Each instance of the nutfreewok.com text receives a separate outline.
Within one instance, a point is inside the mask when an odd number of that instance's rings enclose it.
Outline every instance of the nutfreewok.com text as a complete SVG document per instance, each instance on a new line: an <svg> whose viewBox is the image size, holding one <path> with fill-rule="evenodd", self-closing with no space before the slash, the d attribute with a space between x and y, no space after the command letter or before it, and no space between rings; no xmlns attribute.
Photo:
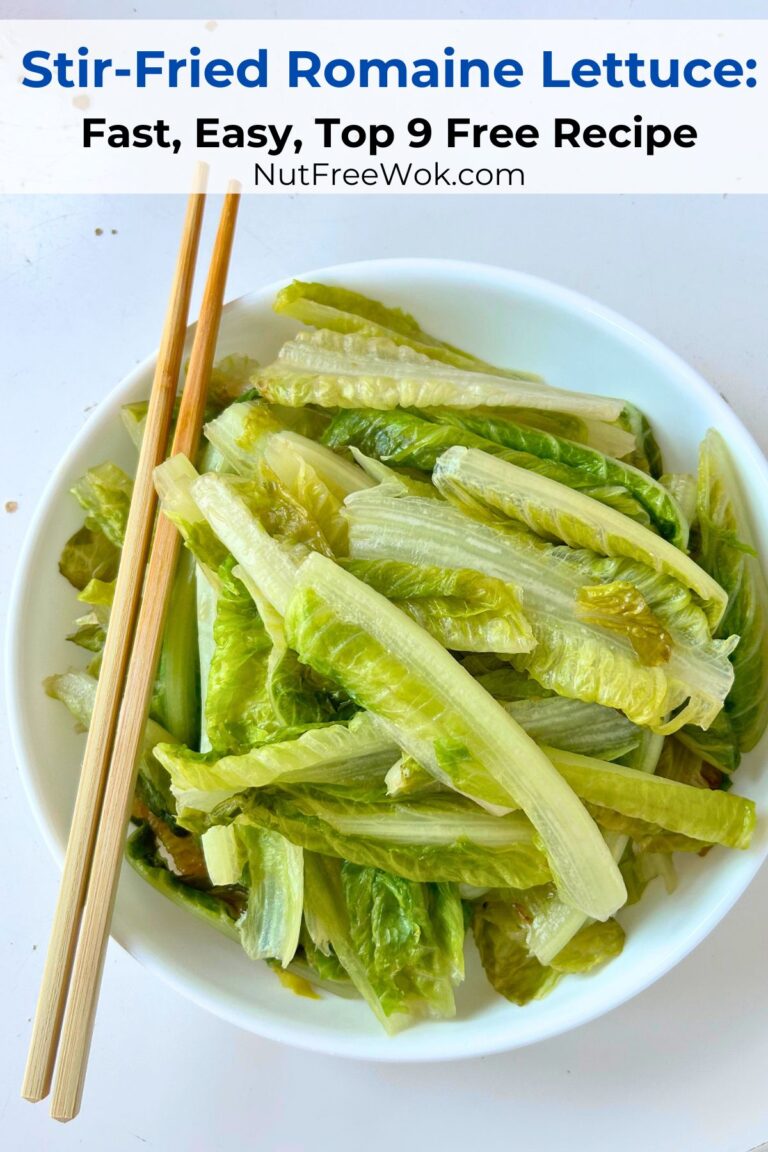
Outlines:
<svg viewBox="0 0 768 1152"><path fill-rule="evenodd" d="M442 189L469 187L515 188L525 186L525 171L518 167L454 167L435 162L427 164L405 163L373 163L363 167L337 166L327 162L317 162L312 164L284 165L272 163L254 165L254 187L261 190L295 188L315 188L319 190L344 188L415 189L421 188Z"/></svg>

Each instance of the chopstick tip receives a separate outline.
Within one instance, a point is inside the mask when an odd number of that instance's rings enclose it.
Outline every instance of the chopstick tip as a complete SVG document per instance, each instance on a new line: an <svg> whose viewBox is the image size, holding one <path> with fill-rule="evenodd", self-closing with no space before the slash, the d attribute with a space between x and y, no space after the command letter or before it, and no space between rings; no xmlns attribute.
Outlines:
<svg viewBox="0 0 768 1152"><path fill-rule="evenodd" d="M228 195L239 195L242 191L242 186L241 182L235 179L231 179L228 183L226 191Z"/></svg>
<svg viewBox="0 0 768 1152"><path fill-rule="evenodd" d="M198 161L195 167L193 176L192 189L193 194L201 194L205 192L207 185L209 173L209 166L206 162Z"/></svg>

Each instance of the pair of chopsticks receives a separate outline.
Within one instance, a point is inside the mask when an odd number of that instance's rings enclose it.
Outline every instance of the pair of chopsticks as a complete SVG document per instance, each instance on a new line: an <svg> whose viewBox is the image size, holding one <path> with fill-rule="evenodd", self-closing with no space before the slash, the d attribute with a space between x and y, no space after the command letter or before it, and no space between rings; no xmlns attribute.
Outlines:
<svg viewBox="0 0 768 1152"><path fill-rule="evenodd" d="M180 371L205 199L208 166L199 165L186 210L180 247L156 366L111 615L80 778L22 1088L22 1096L33 1102L45 1098L53 1088L51 1115L62 1122L73 1118L79 1111L105 955L140 752L180 543L177 530L158 510L152 472L165 457ZM225 195L170 454L183 453L194 461L199 443L239 203L239 185L233 182Z"/></svg>

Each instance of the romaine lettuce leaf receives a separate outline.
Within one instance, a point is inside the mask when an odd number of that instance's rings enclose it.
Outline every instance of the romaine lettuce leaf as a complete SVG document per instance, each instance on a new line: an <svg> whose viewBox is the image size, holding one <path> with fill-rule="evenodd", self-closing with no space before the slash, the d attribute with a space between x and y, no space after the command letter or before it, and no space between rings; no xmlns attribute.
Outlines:
<svg viewBox="0 0 768 1152"><path fill-rule="evenodd" d="M539 743L607 760L617 759L636 747L641 739L643 731L616 710L597 704L555 696L540 699L534 698L511 700L504 705L509 714Z"/></svg>
<svg viewBox="0 0 768 1152"><path fill-rule="evenodd" d="M734 683L724 707L741 751L750 751L763 735L768 719L768 592L759 557L756 552L748 514L726 445L719 433L710 428L700 448L698 483L698 524L700 536L699 558L703 567L725 588L728 598L726 613L721 623L720 634L737 633L741 639L731 658L734 668Z"/></svg>
<svg viewBox="0 0 768 1152"><path fill-rule="evenodd" d="M687 744L683 737L683 733L678 733L677 737L669 737L665 742L657 770L659 776L703 789L720 789L723 778L722 773L702 758L698 752Z"/></svg>
<svg viewBox="0 0 768 1152"><path fill-rule="evenodd" d="M456 426L509 449L547 459L577 470L582 476L591 477L595 485L618 486L630 493L645 509L655 530L677 547L684 550L688 541L688 523L678 502L667 487L628 463L621 462L591 448L560 436L529 428L515 422L509 414L485 415L481 412L453 412L449 410L436 410L425 414L438 422Z"/></svg>
<svg viewBox="0 0 768 1152"><path fill-rule="evenodd" d="M590 552L547 544L525 530L480 523L444 503L408 496L392 496L375 489L351 495L344 504L350 524L350 555L356 559L385 559L450 568L467 566L519 587L537 643L531 652L510 657L515 666L560 695L599 703L622 710L634 723L672 732L689 722L706 727L717 715L732 684L733 672L728 657L736 639L710 641L706 618L683 586L632 560L600 557ZM673 637L673 652L667 665L652 667L641 664L627 638L576 617L575 602L580 588L620 580L634 584Z"/></svg>
<svg viewBox="0 0 768 1152"><path fill-rule="evenodd" d="M309 852L305 856L305 917L308 930L319 952L333 952L386 1031L392 1033L419 1017L452 1015L454 1010L452 986L464 975L458 937L463 941L460 898L449 886L422 886Z"/></svg>
<svg viewBox="0 0 768 1152"><path fill-rule="evenodd" d="M210 746L220 752L243 752L261 738L273 719L273 711L267 688L268 660L272 643L253 599L241 582L233 575L231 562L219 568L219 588L213 625L213 646L208 673L205 709L205 726Z"/></svg>
<svg viewBox="0 0 768 1152"><path fill-rule="evenodd" d="M431 359L469 371L481 371L514 379L540 381L538 376L507 369L500 369L426 333L413 316L396 307L390 308L359 293L342 288L315 283L294 281L278 292L273 306L277 313L289 316L315 328L346 334L354 333L368 337L384 337L396 344L426 355Z"/></svg>
<svg viewBox="0 0 768 1152"><path fill-rule="evenodd" d="M663 623L646 602L640 591L628 581L618 581L579 588L576 598L576 612L579 618L627 637L635 653L644 665L656 666L668 663L672 653L672 640Z"/></svg>
<svg viewBox="0 0 768 1152"><path fill-rule="evenodd" d="M199 750L204 753L213 747L207 731L206 716L211 665L215 649L214 628L217 610L217 595L202 567L198 564L195 571L196 579L196 595L198 626L198 660L200 691L200 735Z"/></svg>
<svg viewBox="0 0 768 1152"><path fill-rule="evenodd" d="M168 607L151 706L151 715L180 742L192 745L198 743L200 732L200 689L198 660L197 609L197 595L194 557L185 549L180 555Z"/></svg>
<svg viewBox="0 0 768 1152"><path fill-rule="evenodd" d="M480 405L541 408L608 420L618 417L622 402L608 398L550 388L543 384L443 364L384 337L369 337L356 334L343 335L325 330L312 332L301 332L281 347L277 360L261 369L255 378L256 387L269 401L296 407L314 403L323 407L357 408L366 406L383 409L445 406L471 408Z"/></svg>
<svg viewBox="0 0 768 1152"><path fill-rule="evenodd" d="M83 591L94 579L109 583L116 578L120 559L120 549L116 546L99 530L84 526L68 539L62 551L59 561L59 571L76 589Z"/></svg>
<svg viewBox="0 0 768 1152"><path fill-rule="evenodd" d="M228 561L230 555L227 549L218 538L195 500L192 490L199 473L183 454L178 454L161 463L154 471L154 481L163 513L178 529L186 545L195 557L212 586L218 588L217 573L220 567Z"/></svg>
<svg viewBox="0 0 768 1152"><path fill-rule="evenodd" d="M143 801L156 816L169 822L175 820L176 804L170 788L170 776L154 753L160 743L170 748L174 745L175 737L150 718L146 722L137 782L137 790ZM95 701L97 680L86 671L70 671L48 678L44 683L46 694L64 704L75 719L83 732L89 728Z"/></svg>
<svg viewBox="0 0 768 1152"><path fill-rule="evenodd" d="M260 788L276 783L334 783L358 780L382 779L386 770L398 757L398 750L387 735L381 733L372 717L362 713L352 718L348 725L339 723L311 726L297 734L293 732L268 734L254 728L251 733L253 745L248 751L237 755L221 755L217 753L198 753L179 745L161 745L156 750L157 758L169 773L172 789L181 810L189 808L207 812L229 796L249 788Z"/></svg>
<svg viewBox="0 0 768 1152"><path fill-rule="evenodd" d="M741 760L741 754L736 733L729 714L725 709L718 714L706 731L690 725L683 727L677 734L678 739L698 756L716 769L730 775L738 768Z"/></svg>
<svg viewBox="0 0 768 1152"><path fill-rule="evenodd" d="M644 414L633 404L626 402L617 422L620 427L631 433L635 440L635 450L633 456L629 458L633 464L656 479L660 478L664 471L661 452L650 424Z"/></svg>
<svg viewBox="0 0 768 1152"><path fill-rule="evenodd" d="M530 924L527 941L529 951L543 964L549 964L589 922L582 914L564 904L554 891L548 891L545 899L528 902ZM666 739L646 729L639 729L640 737L638 744L625 758L626 764L637 771L650 774L655 771ZM614 860L619 864L624 859L629 838L626 831L608 828L603 832ZM593 808L593 813L604 822L605 810Z"/></svg>
<svg viewBox="0 0 768 1152"><path fill-rule="evenodd" d="M369 486L370 482L359 468L316 441L286 426L276 413L276 409L261 400L252 400L232 405L205 428L206 437L222 454L234 471L243 476L252 477L258 476L261 461L266 459L283 484L296 496L290 482L290 474L280 474L281 456L288 456L288 468L292 458L299 457L313 470L317 477L339 501L351 492Z"/></svg>
<svg viewBox="0 0 768 1152"><path fill-rule="evenodd" d="M275 959L285 968L293 958L297 948L302 921L303 897L303 852L279 834L262 828L238 826L237 833L244 851L248 876L248 900L246 909L236 924L245 953L253 959Z"/></svg>
<svg viewBox="0 0 768 1152"><path fill-rule="evenodd" d="M114 464L106 463L90 469L74 486L71 491L86 513L86 527L100 530L114 546L122 547L128 516L133 486L131 478Z"/></svg>
<svg viewBox="0 0 768 1152"><path fill-rule="evenodd" d="M286 838L308 850L380 868L411 880L468 883L479 887L498 886L528 887L548 881L552 875L532 825L520 811L499 817L484 811L465 798L447 791L405 799L386 799L381 788L367 801L354 793L348 797L342 789L307 785L250 789L224 802L211 813L214 821L227 823L233 820L281 832Z"/></svg>
<svg viewBox="0 0 768 1152"><path fill-rule="evenodd" d="M487 977L496 991L514 1003L523 1005L548 994L564 973L585 973L620 954L624 941L624 932L615 920L584 925L548 965L543 965L529 952L528 939L534 908L552 897L551 889L534 889L529 892L500 891L488 893L473 905L472 930Z"/></svg>
<svg viewBox="0 0 768 1152"><path fill-rule="evenodd" d="M667 830L709 843L717 843L734 848L748 848L755 823L755 806L753 801L727 792L704 789L657 775L647 774L625 766L546 747L547 755L571 786L584 801L621 814L655 824Z"/></svg>
<svg viewBox="0 0 768 1152"><path fill-rule="evenodd" d="M241 838L235 825L213 825L202 834L200 841L209 878L213 885L239 885L242 881L246 858L243 838Z"/></svg>
<svg viewBox="0 0 768 1152"><path fill-rule="evenodd" d="M228 891L223 892L192 887L170 871L158 860L154 837L148 825L138 827L130 836L126 848L126 857L136 872L157 890L178 905L211 925L235 941L240 937L234 922L239 911L233 893Z"/></svg>
<svg viewBox="0 0 768 1152"><path fill-rule="evenodd" d="M249 580L280 613L285 610L293 584L297 568L312 547L328 553L328 545L317 526L300 506L275 481L268 491L260 482L209 473L198 477L191 485L191 495L221 543L235 558Z"/></svg>
<svg viewBox="0 0 768 1152"><path fill-rule="evenodd" d="M413 412L400 410L383 412L368 408L341 411L335 416L324 435L324 443L335 449L351 448L392 465L409 467L431 472L440 456L454 445L476 448L587 494L644 524L649 524L648 511L623 485L597 483L592 475L559 461L504 447L456 424L434 423Z"/></svg>
<svg viewBox="0 0 768 1152"><path fill-rule="evenodd" d="M548 539L561 540L572 547L582 547L607 556L620 556L639 561L657 572L677 579L700 598L714 627L720 622L728 597L719 584L678 548L612 509L554 481L478 450L456 446L450 449L437 461L433 473L433 481L442 493L470 512L504 516L523 523L536 533Z"/></svg>
<svg viewBox="0 0 768 1152"><path fill-rule="evenodd" d="M354 701L385 721L400 745L445 784L497 809L519 804L532 821L544 843L555 879L564 897L597 919L604 919L623 903L624 895L616 867L595 824L537 746L511 718L435 640L386 599L316 552L301 565L286 611L286 636L303 662L342 685Z"/></svg>
<svg viewBox="0 0 768 1152"><path fill-rule="evenodd" d="M407 880L382 870L344 862L341 867L341 881L350 924L351 943L364 966L385 1015L389 1017L403 1012L414 1019L422 1016L444 1018L455 1014L453 987L464 979L464 923L461 903L456 887L450 884L422 884Z"/></svg>
<svg viewBox="0 0 768 1152"><path fill-rule="evenodd" d="M535 642L514 587L467 569L446 569L418 566L395 561L351 561L344 562L344 568L386 597L431 634L446 648L461 651L475 651L503 653L529 651Z"/></svg>

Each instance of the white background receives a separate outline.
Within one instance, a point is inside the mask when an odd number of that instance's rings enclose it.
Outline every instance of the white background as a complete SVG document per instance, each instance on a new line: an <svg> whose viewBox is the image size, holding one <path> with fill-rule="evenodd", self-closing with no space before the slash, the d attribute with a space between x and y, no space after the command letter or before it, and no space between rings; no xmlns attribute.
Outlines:
<svg viewBox="0 0 768 1152"><path fill-rule="evenodd" d="M222 1025L159 984L117 948L110 945L83 1114L65 1129L54 1125L44 1109L19 1102L18 1089L57 879L23 797L6 732L0 720L0 1022L0 1146L6 1152L75 1149L91 1152L138 1152L142 1147L183 1152L350 1152L421 1148L598 1152L746 1152L768 1138L768 915L768 873L764 871L726 920L688 960L636 1000L574 1033L516 1053L459 1064L396 1067L348 1062L292 1051ZM714 382L768 450L766 408L768 225L765 199L708 197L484 199L466 196L439 200L376 197L248 199L243 206L228 293L233 296L272 279L326 263L379 256L438 255L489 261L544 275L592 295L650 329ZM182 209L178 199L28 198L0 200L0 335L3 444L0 456L0 606L4 609L16 551L47 476L92 407L156 344ZM723 15L720 5L630 3L570 4L568 15ZM157 15L239 15L243 6L194 3L179 10L157 3ZM150 14L142 0L114 4L115 15ZM766 4L731 5L728 15L765 15ZM439 14L483 14L458 3L444 3ZM37 5L48 15L70 15L66 3ZM486 14L514 14L507 3L482 5ZM309 4L285 4L280 15L305 14ZM562 5L542 3L536 14L563 14ZM92 15L100 5L83 3L76 14ZM18 512L4 513L6 500L18 500ZM428 7L408 5L414 15L430 15ZM23 5L0 4L4 15Z"/></svg>

